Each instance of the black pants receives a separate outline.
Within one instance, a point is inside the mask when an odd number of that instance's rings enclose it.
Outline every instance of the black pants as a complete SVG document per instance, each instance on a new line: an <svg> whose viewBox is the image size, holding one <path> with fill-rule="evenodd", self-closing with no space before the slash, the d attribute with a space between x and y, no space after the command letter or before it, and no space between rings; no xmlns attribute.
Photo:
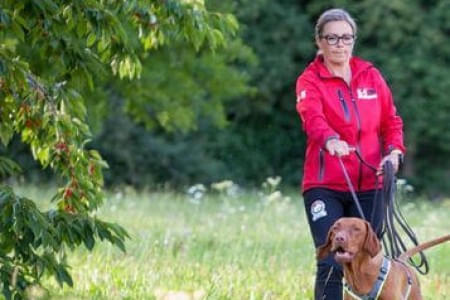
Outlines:
<svg viewBox="0 0 450 300"><path fill-rule="evenodd" d="M355 204L350 192L341 192L323 188L314 188L307 191L303 194L304 198L305 210L314 242L316 248L325 243L328 231L332 224L338 219L342 217L361 217ZM342 281L343 273L342 268L334 259L332 255L326 258L317 262L317 269L315 285L315 300L342 300ZM383 205L380 197L374 200L375 191L357 193L358 198L365 216L370 223L377 234L380 237L383 218Z"/></svg>

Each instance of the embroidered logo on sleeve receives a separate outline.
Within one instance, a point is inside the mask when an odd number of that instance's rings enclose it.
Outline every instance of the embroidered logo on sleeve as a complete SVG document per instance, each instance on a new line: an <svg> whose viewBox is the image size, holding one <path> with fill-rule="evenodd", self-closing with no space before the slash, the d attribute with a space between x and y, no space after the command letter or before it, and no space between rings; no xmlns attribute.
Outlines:
<svg viewBox="0 0 450 300"><path fill-rule="evenodd" d="M299 94L297 96L297 102L299 102L304 99L306 98L306 90L301 90Z"/></svg>
<svg viewBox="0 0 450 300"><path fill-rule="evenodd" d="M316 200L312 203L311 208L312 221L315 221L319 219L320 218L327 216L327 212L326 210L325 203L321 200Z"/></svg>
<svg viewBox="0 0 450 300"><path fill-rule="evenodd" d="M372 100L377 98L378 96L376 90L372 88L358 88L357 91L358 98L362 100Z"/></svg>

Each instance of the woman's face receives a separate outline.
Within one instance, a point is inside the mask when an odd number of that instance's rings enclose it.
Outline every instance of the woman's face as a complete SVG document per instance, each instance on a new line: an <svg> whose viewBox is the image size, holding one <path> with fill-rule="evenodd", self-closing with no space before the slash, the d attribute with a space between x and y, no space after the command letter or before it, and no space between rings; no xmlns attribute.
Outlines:
<svg viewBox="0 0 450 300"><path fill-rule="evenodd" d="M325 24L322 33L320 37L316 37L316 42L319 48L322 52L325 60L333 64L343 64L348 63L352 55L353 48L354 44L354 36L352 28L346 21L332 21Z"/></svg>

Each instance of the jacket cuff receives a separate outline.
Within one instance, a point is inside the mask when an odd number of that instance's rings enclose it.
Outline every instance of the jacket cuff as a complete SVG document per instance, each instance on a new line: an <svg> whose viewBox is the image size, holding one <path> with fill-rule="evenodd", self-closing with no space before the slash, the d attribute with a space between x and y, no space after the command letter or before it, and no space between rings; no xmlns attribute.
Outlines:
<svg viewBox="0 0 450 300"><path fill-rule="evenodd" d="M385 150L384 155L388 155L389 154L393 151L397 151L400 153L398 154L404 155L406 151L405 151L406 149L401 145L392 145L392 144L385 147L384 152Z"/></svg>

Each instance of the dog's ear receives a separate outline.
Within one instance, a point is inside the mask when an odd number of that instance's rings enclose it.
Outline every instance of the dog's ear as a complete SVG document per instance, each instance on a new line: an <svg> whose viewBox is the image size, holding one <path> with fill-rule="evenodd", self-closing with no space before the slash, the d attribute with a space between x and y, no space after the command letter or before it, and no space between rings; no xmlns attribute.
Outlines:
<svg viewBox="0 0 450 300"><path fill-rule="evenodd" d="M332 240L332 227L330 227L326 240L324 244L317 248L317 259L320 260L326 258L329 254L331 250Z"/></svg>
<svg viewBox="0 0 450 300"><path fill-rule="evenodd" d="M376 256L381 249L381 245L378 239L378 238L373 230L371 224L366 221L365 220L366 230L366 237L364 242L363 249L372 257Z"/></svg>

